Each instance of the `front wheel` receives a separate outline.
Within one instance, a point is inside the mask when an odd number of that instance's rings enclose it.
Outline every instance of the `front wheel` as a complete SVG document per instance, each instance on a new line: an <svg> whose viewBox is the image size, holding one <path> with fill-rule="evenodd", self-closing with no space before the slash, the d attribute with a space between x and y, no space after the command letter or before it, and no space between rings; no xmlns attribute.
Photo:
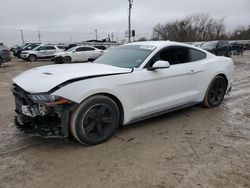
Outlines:
<svg viewBox="0 0 250 188"><path fill-rule="evenodd" d="M207 108L215 107L219 105L221 105L220 104L224 98L225 93L227 88L227 84L225 79L221 76L216 76L213 80L209 86L204 98L203 102L204 106L209 107Z"/></svg>
<svg viewBox="0 0 250 188"><path fill-rule="evenodd" d="M120 115L119 108L113 100L108 97L101 95L97 95L87 99L80 104L72 114L71 119L70 126L71 132L76 140L83 144L88 145L93 145L102 143L108 140L115 132L119 124Z"/></svg>
<svg viewBox="0 0 250 188"><path fill-rule="evenodd" d="M29 55L28 58L29 61L34 62L36 61L37 57L34 55Z"/></svg>
<svg viewBox="0 0 250 188"><path fill-rule="evenodd" d="M67 56L66 56L62 58L64 64L65 63L71 63L71 57Z"/></svg>

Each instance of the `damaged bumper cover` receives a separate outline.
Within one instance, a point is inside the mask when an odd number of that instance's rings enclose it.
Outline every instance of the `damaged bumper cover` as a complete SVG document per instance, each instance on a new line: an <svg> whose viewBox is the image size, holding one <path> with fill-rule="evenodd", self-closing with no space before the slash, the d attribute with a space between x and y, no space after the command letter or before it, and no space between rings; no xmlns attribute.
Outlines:
<svg viewBox="0 0 250 188"><path fill-rule="evenodd" d="M71 101L58 97L57 101L55 96L51 96L47 94L39 94L33 95L27 92L20 87L14 83L12 90L15 100L16 107L15 111L16 111L15 123L19 130L26 133L30 135L46 137L69 137L69 118L70 114L75 108L77 104Z"/></svg>

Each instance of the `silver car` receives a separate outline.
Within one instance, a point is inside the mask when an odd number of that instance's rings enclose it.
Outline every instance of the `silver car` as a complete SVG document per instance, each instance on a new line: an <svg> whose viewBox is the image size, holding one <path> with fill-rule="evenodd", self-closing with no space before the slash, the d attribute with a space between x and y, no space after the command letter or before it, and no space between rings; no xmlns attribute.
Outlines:
<svg viewBox="0 0 250 188"><path fill-rule="evenodd" d="M6 62L11 61L11 56L9 48L7 48L7 47L2 44L4 43L0 43L0 66L3 65L1 64Z"/></svg>

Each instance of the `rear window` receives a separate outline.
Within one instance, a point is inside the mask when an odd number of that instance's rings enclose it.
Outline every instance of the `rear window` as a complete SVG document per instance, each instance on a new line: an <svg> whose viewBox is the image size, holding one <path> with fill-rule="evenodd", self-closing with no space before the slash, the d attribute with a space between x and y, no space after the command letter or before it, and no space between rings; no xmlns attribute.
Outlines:
<svg viewBox="0 0 250 188"><path fill-rule="evenodd" d="M189 60L190 62L197 61L201 60L206 58L206 54L205 53L195 49L189 49Z"/></svg>

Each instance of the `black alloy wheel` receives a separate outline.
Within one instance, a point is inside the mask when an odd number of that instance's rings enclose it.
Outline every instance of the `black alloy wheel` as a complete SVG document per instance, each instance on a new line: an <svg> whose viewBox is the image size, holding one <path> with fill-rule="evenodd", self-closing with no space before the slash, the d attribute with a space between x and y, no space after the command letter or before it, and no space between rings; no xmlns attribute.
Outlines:
<svg viewBox="0 0 250 188"><path fill-rule="evenodd" d="M222 76L218 76L217 75L210 85L208 90L205 96L204 101L204 105L207 107L215 107L219 105L222 101L224 98L227 87L227 84L225 80Z"/></svg>
<svg viewBox="0 0 250 188"><path fill-rule="evenodd" d="M112 130L114 126L113 121L114 123L114 118L113 116L111 107L110 107L105 104L97 104L87 111L84 117L82 124L84 131L87 137L95 139L98 139L102 137L107 135Z"/></svg>
<svg viewBox="0 0 250 188"><path fill-rule="evenodd" d="M86 145L90 145L99 144L104 142L110 138L115 132L119 124L120 115L118 107L114 101L108 97L100 95L96 95L87 99L80 104L73 113L71 117L71 121L70 126L71 132L75 139L81 143Z"/></svg>

